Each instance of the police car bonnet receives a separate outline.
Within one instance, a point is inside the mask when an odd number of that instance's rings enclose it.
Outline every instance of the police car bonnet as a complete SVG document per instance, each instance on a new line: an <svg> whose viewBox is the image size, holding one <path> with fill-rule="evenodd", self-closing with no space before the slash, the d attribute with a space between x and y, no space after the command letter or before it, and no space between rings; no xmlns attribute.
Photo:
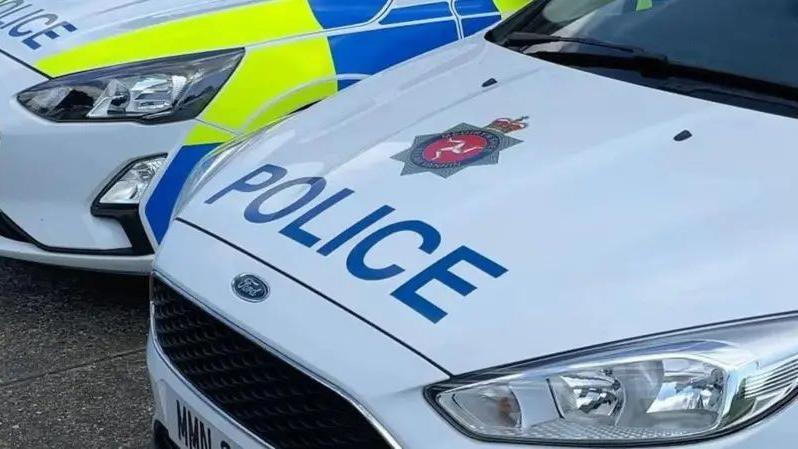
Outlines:
<svg viewBox="0 0 798 449"><path fill-rule="evenodd" d="M792 310L795 306L779 289L797 283L790 268L798 261L798 246L777 223L798 222L798 212L784 210L798 185L790 164L765 162L798 159L790 145L798 136L792 120L657 91L542 62L478 41L470 41L424 57L373 79L286 122L262 136L206 184L179 217L257 256L342 304L457 373L644 334ZM757 268L730 262L730 247L757 262ZM741 239L740 221L721 219L743 215L756 234ZM764 147L745 128L765 129L773 139ZM504 324L501 343L489 337L497 322ZM677 142L673 137L687 128L697 137ZM457 356L451 345L467 348L472 357ZM485 89L482 83L492 76L500 82ZM768 241L782 249L773 258ZM782 221L765 220L774 214L785 217ZM744 292L759 291L754 301ZM269 301L280 301L277 291Z"/></svg>

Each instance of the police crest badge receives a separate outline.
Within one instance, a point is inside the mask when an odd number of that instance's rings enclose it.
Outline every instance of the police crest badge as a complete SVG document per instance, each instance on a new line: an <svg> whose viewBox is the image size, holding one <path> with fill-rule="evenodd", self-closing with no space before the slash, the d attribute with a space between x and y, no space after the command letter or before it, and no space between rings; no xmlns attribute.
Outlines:
<svg viewBox="0 0 798 449"><path fill-rule="evenodd" d="M495 120L487 127L478 127L464 123L439 134L424 135L416 137L412 147L393 156L392 159L405 163L401 176L427 172L433 173L443 178L447 178L473 165L492 165L498 163L500 152L523 142L507 135L528 127L527 116L518 119L502 118Z"/></svg>

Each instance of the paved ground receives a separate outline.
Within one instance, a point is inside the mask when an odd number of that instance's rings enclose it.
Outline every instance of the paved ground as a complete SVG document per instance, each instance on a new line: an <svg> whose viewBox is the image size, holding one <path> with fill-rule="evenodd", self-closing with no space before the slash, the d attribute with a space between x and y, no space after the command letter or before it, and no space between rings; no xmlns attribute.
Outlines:
<svg viewBox="0 0 798 449"><path fill-rule="evenodd" d="M33 265L0 259L0 449L144 449L149 447L150 400L144 358L148 308L146 279L95 274Z"/></svg>

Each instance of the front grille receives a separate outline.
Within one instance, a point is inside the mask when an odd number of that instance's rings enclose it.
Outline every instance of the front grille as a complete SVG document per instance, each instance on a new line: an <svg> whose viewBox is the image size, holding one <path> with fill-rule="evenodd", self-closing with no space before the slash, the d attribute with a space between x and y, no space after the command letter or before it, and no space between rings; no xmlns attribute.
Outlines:
<svg viewBox="0 0 798 449"><path fill-rule="evenodd" d="M153 319L155 336L164 354L179 373L210 401L244 427L277 449L378 449L391 447L356 407L328 387L246 338L169 287L157 280L153 280Z"/></svg>

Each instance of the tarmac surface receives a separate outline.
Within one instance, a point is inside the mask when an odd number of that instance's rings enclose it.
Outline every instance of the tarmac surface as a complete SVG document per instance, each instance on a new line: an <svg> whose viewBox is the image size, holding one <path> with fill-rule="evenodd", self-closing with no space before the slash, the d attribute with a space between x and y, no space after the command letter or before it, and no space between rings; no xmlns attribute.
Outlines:
<svg viewBox="0 0 798 449"><path fill-rule="evenodd" d="M149 449L151 403L145 363L145 344L148 314L147 279L74 271L0 259L0 449Z"/></svg>

